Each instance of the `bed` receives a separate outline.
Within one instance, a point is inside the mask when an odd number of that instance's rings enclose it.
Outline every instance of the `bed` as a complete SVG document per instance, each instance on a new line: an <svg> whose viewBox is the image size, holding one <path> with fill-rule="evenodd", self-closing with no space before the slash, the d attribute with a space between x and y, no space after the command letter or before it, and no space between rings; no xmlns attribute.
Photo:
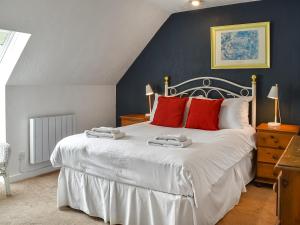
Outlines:
<svg viewBox="0 0 300 225"><path fill-rule="evenodd" d="M183 128L174 128L155 126L146 122L119 128L127 134L125 138L118 140L87 138L84 134L79 134L68 137L60 141L51 155L51 162L54 167L61 167L58 182L57 198L59 207L68 206L82 211L91 216L99 217L111 224L136 225L204 225L215 224L231 209L238 203L242 192L246 191L246 186L254 177L253 162L253 150L255 146L255 129L251 126L241 129L224 129L217 131L206 131ZM189 93L194 96L200 94L206 96L214 92L224 97L252 96L251 119L253 127L256 121L256 83L253 76L252 87L247 87L219 78L199 77L174 86L167 86L169 81L165 80L165 95L181 96ZM184 149L147 146L146 142L149 138L163 133L174 134L182 133L193 140L193 144ZM213 81L226 83L240 89L239 93L213 85ZM195 81L201 81L202 85L180 91L178 88Z"/></svg>

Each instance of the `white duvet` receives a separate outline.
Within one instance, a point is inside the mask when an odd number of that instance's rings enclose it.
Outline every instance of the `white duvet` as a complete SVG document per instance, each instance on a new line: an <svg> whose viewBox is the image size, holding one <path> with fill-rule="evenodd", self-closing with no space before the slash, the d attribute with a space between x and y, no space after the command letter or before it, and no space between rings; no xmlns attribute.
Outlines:
<svg viewBox="0 0 300 225"><path fill-rule="evenodd" d="M156 126L146 123L119 128L127 134L125 138L117 140L93 138L88 138L83 134L74 135L66 138L60 141L55 148L51 156L51 162L54 167L67 167L106 179L167 193L176 194L193 197L197 208L203 198L210 192L212 185L216 183L225 173L251 151L255 148L255 143L254 138L255 130L250 127L242 129L226 129L218 131L206 131L182 128L171 128ZM193 144L186 148L159 147L147 145L147 140L162 134L184 134L193 141Z"/></svg>

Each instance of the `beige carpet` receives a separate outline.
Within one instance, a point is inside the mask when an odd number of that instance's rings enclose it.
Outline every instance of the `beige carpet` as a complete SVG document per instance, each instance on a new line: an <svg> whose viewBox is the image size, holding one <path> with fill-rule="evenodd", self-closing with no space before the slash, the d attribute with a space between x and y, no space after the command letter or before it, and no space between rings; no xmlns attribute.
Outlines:
<svg viewBox="0 0 300 225"><path fill-rule="evenodd" d="M59 211L56 207L56 197L57 173L53 173L24 181L12 184L12 190L13 196L8 198L5 197L3 184L0 188L0 224L11 225L95 225L105 225L100 219L92 218L78 211L67 208ZM243 194L239 205L232 210L217 224L219 225L271 225L275 224L275 195L271 188L258 188L252 185L248 185L248 192Z"/></svg>

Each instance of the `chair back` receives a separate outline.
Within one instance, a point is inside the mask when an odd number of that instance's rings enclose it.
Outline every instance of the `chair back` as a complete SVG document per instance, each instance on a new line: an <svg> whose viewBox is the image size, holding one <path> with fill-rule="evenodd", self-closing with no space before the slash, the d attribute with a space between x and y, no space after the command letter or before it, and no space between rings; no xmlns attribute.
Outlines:
<svg viewBox="0 0 300 225"><path fill-rule="evenodd" d="M0 143L0 168L3 167L7 167L8 162L10 153L10 145L6 143Z"/></svg>

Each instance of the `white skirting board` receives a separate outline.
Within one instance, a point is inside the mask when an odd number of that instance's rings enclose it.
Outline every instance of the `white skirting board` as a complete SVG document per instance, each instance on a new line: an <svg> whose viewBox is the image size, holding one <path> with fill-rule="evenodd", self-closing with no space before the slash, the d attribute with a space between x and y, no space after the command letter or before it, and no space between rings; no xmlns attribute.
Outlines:
<svg viewBox="0 0 300 225"><path fill-rule="evenodd" d="M48 167L44 167L40 169L37 169L33 171L30 171L17 174L10 176L9 177L10 182L12 183L16 182L30 178L44 174L50 173L56 171L57 171L61 168L53 168L50 164Z"/></svg>

